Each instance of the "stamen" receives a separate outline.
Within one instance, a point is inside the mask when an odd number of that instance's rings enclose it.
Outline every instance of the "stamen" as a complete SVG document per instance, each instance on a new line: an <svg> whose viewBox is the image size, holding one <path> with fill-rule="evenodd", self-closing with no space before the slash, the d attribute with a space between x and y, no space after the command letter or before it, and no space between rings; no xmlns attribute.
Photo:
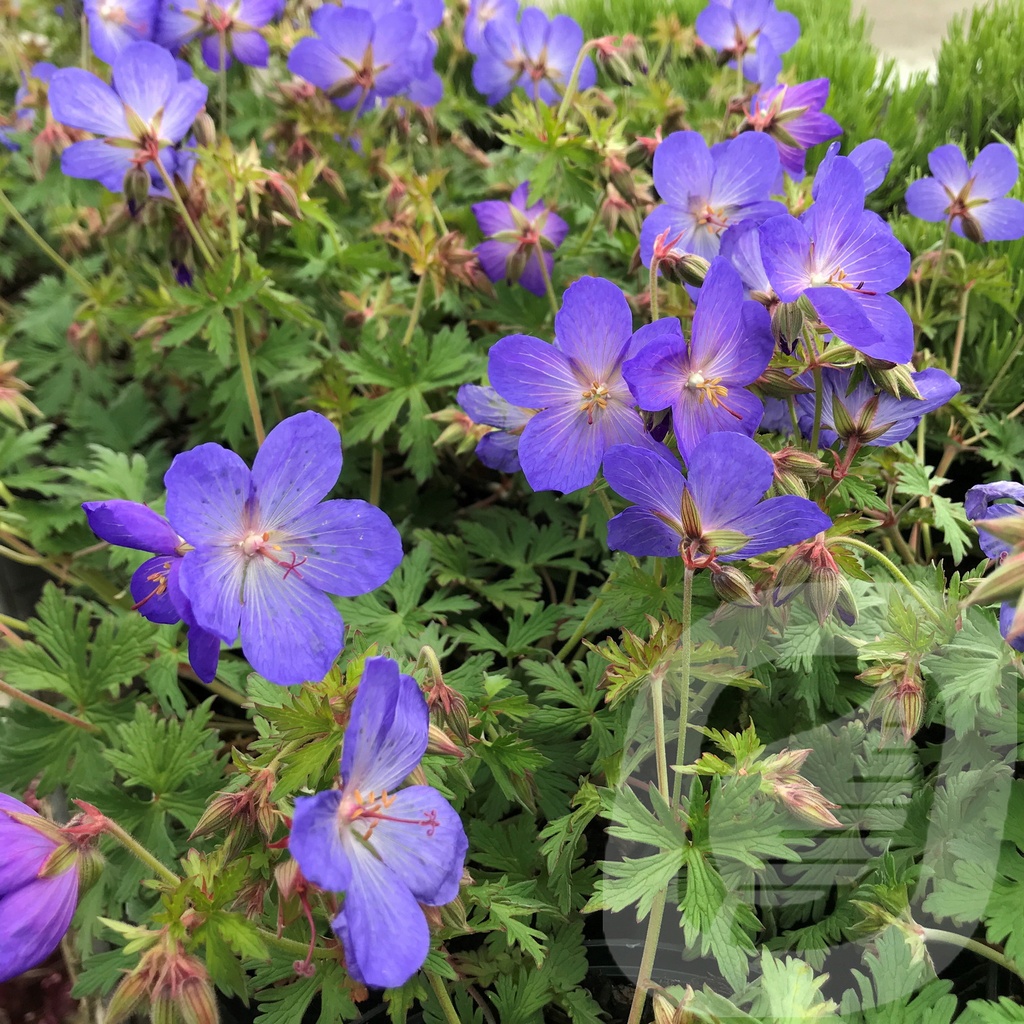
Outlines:
<svg viewBox="0 0 1024 1024"><path fill-rule="evenodd" d="M156 583L155 588L146 596L132 606L132 610L137 610L144 605L154 597L162 595L167 592L167 575L171 567L171 562L164 562L161 570L147 575L146 580L148 582Z"/></svg>
<svg viewBox="0 0 1024 1024"><path fill-rule="evenodd" d="M580 406L580 411L588 412L588 425L593 425L595 408L602 410L606 408L610 394L610 390L604 382L592 381L589 389L582 393L583 401Z"/></svg>

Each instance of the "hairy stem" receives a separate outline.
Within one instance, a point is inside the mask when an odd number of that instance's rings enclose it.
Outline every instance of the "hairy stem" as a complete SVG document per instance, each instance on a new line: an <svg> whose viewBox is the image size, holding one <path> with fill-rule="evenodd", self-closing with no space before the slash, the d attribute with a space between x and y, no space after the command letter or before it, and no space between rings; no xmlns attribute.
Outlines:
<svg viewBox="0 0 1024 1024"><path fill-rule="evenodd" d="M818 452L819 444L823 406L823 377L821 367L816 364L812 370L815 386L814 415L812 433L810 441L811 451Z"/></svg>
<svg viewBox="0 0 1024 1024"><path fill-rule="evenodd" d="M203 257L208 267L214 267L216 260L201 235L172 179L160 159L156 159L155 164L168 189L172 200L176 205L197 248Z"/></svg>
<svg viewBox="0 0 1024 1024"><path fill-rule="evenodd" d="M402 347L407 347L411 341L415 330L419 322L424 300L426 283L426 274L420 276L416 291L408 325L401 341Z"/></svg>
<svg viewBox="0 0 1024 1024"><path fill-rule="evenodd" d="M535 249L536 257L539 263L541 275L544 282L546 294L551 308L553 318L558 316L559 309L559 305L557 296L554 289L544 256L542 248L538 245Z"/></svg>
<svg viewBox="0 0 1024 1024"><path fill-rule="evenodd" d="M926 612L935 625L942 625L942 620L935 612L920 592L896 564L885 555L865 542L853 537L841 537L836 543L855 548L869 554L877 561L884 565L893 576L904 585L917 602Z"/></svg>
<svg viewBox="0 0 1024 1024"><path fill-rule="evenodd" d="M658 280L658 260L652 256L649 272L649 288L650 298L651 320L652 323L659 319Z"/></svg>
<svg viewBox="0 0 1024 1024"><path fill-rule="evenodd" d="M690 635L692 612L693 569L686 568L684 578L683 606L681 615L683 629L679 643L681 659L678 677L679 693L679 731L676 750L676 764L682 763L685 758L685 746L688 727L691 651ZM668 888L664 887L656 893L648 921L638 978L631 1005L627 1024L639 1024L644 1010L647 991L656 956L668 893ZM652 680L652 697L654 704L654 722L656 769L658 777L658 788L664 798L669 799L665 743L664 708L661 676L653 675ZM677 773L672 785L671 807L678 805L682 787L682 775Z"/></svg>
<svg viewBox="0 0 1024 1024"><path fill-rule="evenodd" d="M256 931L264 941L283 951L304 958L311 953L313 958L326 959L336 959L338 950L315 946L311 948L306 944L299 941L279 936L274 932L263 928L257 928Z"/></svg>
<svg viewBox="0 0 1024 1024"><path fill-rule="evenodd" d="M460 1024L460 1019L442 979L436 974L432 972L425 972L429 984L436 997L445 1020L449 1024Z"/></svg>
<svg viewBox="0 0 1024 1024"><path fill-rule="evenodd" d="M40 250L46 255L87 294L91 291L91 287L87 279L52 248L16 208L4 191L0 188L0 205L31 239Z"/></svg>
<svg viewBox="0 0 1024 1024"><path fill-rule="evenodd" d="M103 820L103 831L117 841L135 857L169 885L177 886L181 881L178 875L168 868L118 824L104 815Z"/></svg>
<svg viewBox="0 0 1024 1024"><path fill-rule="evenodd" d="M557 113L557 117L560 122L564 122L577 91L579 79L583 65L589 53L597 44L599 40L590 40L581 47L572 70L567 86Z"/></svg>
<svg viewBox="0 0 1024 1024"><path fill-rule="evenodd" d="M1012 973L1020 979L1024 981L1024 971L1003 953L979 941L940 929L922 928L923 937L926 942L938 942L959 947L975 953L1001 966Z"/></svg>
<svg viewBox="0 0 1024 1024"><path fill-rule="evenodd" d="M938 281L944 267L946 252L949 244L951 232L951 221L947 219L936 263L922 313L922 321L930 314L932 303Z"/></svg>
<svg viewBox="0 0 1024 1024"><path fill-rule="evenodd" d="M0 692L11 698L27 705L40 712L60 721L90 733L100 733L101 729L95 725L55 707L12 686L4 681L0 680Z"/></svg>
<svg viewBox="0 0 1024 1024"><path fill-rule="evenodd" d="M261 414L253 369L251 365L247 341L244 313L240 305L233 309L233 321L239 365L243 380L248 404L258 445L262 445L266 436Z"/></svg>
<svg viewBox="0 0 1024 1024"><path fill-rule="evenodd" d="M368 500L370 504L379 507L382 484L383 470L383 451L380 444L375 444L372 449L370 483Z"/></svg>

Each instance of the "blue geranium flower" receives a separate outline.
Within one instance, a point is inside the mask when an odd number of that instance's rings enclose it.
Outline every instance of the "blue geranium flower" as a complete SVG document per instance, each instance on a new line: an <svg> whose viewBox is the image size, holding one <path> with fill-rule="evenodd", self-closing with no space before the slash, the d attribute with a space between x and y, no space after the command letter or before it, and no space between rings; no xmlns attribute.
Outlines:
<svg viewBox="0 0 1024 1024"><path fill-rule="evenodd" d="M160 0L85 0L84 9L88 24L90 45L98 58L109 64L125 49L134 42L153 40Z"/></svg>
<svg viewBox="0 0 1024 1024"><path fill-rule="evenodd" d="M914 182L907 188L906 201L910 214L927 221L948 221L953 233L976 242L1013 240L1024 236L1024 202L1006 196L1016 183L1019 171L1016 157L1008 145L993 143L983 148L969 165L958 146L950 144L939 147L929 154L928 161L934 177L927 177Z"/></svg>
<svg viewBox="0 0 1024 1024"><path fill-rule="evenodd" d="M518 451L522 430L536 411L515 406L507 402L491 387L466 384L459 388L457 400L469 417L476 423L497 428L483 435L475 449L478 458L487 467L505 473L515 473L521 469Z"/></svg>
<svg viewBox="0 0 1024 1024"><path fill-rule="evenodd" d="M638 351L645 337L633 334L631 310L619 287L606 280L584 276L567 290L555 322L555 344L533 337L517 334L503 338L490 349L488 375L495 392L514 406L540 409L524 427L519 444L519 456L526 479L535 490L549 489L570 492L591 484L597 475L606 449L620 443L645 444L645 427L622 373L623 362Z"/></svg>
<svg viewBox="0 0 1024 1024"><path fill-rule="evenodd" d="M757 53L767 44L775 55L781 55L793 46L799 37L800 27L798 19L791 13L777 10L773 0L712 0L708 7L698 14L695 25L699 37L708 46L728 58L731 67L741 60L745 77L754 81L763 80L759 75Z"/></svg>
<svg viewBox="0 0 1024 1024"><path fill-rule="evenodd" d="M327 595L358 596L385 583L402 558L401 538L385 513L361 500L324 500L341 472L342 454L339 432L326 418L312 411L287 418L269 433L250 470L238 455L212 442L176 456L165 476L167 517L172 527L192 548L183 558L179 573L181 588L199 625L230 645L241 631L242 650L255 671L281 686L324 678L342 649L344 628L341 616Z"/></svg>
<svg viewBox="0 0 1024 1024"><path fill-rule="evenodd" d="M344 946L346 966L353 978L368 986L386 988L405 984L425 962L430 946L429 926L420 905L442 906L457 897L468 841L459 816L444 797L431 786L417 785L393 792L420 762L428 742L428 708L418 684L387 657L368 658L352 708L341 760L341 788L296 799L288 848L308 880L326 890L345 894L343 904L331 925Z"/></svg>
<svg viewBox="0 0 1024 1024"><path fill-rule="evenodd" d="M910 267L910 255L881 218L864 208L865 183L855 164L847 158L834 157L825 176L815 178L812 206L798 219L785 214L765 221L760 228L761 256L771 284L782 302L792 302L805 294L820 319L836 337L873 358L900 363L908 362L913 352L913 325L903 305L887 293L904 282Z"/></svg>
<svg viewBox="0 0 1024 1024"><path fill-rule="evenodd" d="M126 174L134 168L152 169L159 161L170 174L175 165L168 149L185 138L207 98L207 87L194 79L180 80L177 64L168 51L151 42L137 42L124 49L113 61L113 87L86 71L75 67L55 71L49 84L49 102L54 119L68 126L83 129L104 137L74 143L61 153L61 170L70 177L98 180L112 192L121 191Z"/></svg>
<svg viewBox="0 0 1024 1024"><path fill-rule="evenodd" d="M285 0L163 0L155 41L174 51L198 37L204 62L213 70L220 70L222 53L227 67L233 58L249 66L266 67L269 57L269 44L259 30L283 13Z"/></svg>
<svg viewBox="0 0 1024 1024"><path fill-rule="evenodd" d="M637 556L681 556L690 568L706 568L716 561L728 562L749 558L810 538L832 526L830 519L811 500L789 495L761 500L774 481L774 466L771 456L750 438L734 432L712 433L695 446L688 458L685 478L677 461L667 452L626 445L612 447L605 456L604 475L611 487L624 498L637 503L609 520L608 547Z"/></svg>

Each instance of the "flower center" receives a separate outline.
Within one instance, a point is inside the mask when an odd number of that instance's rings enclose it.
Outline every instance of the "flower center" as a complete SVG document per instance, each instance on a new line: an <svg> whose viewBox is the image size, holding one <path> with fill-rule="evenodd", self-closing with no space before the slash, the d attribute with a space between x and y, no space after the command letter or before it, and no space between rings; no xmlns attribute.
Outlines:
<svg viewBox="0 0 1024 1024"><path fill-rule="evenodd" d="M132 610L138 610L154 597L161 596L167 592L167 578L172 565L171 561L167 561L162 564L158 570L147 575L146 582L154 584L154 588L144 597L132 606Z"/></svg>
<svg viewBox="0 0 1024 1024"><path fill-rule="evenodd" d="M605 410L611 394L610 390L604 382L592 381L589 388L582 392L582 402L579 410L588 412L588 425L593 425L595 409Z"/></svg>
<svg viewBox="0 0 1024 1024"><path fill-rule="evenodd" d="M704 228L714 234L718 234L729 225L728 217L724 209L711 207L710 203L705 203L695 214L697 225Z"/></svg>
<svg viewBox="0 0 1024 1024"><path fill-rule="evenodd" d="M338 813L338 819L342 827L348 827L357 820L367 822L368 827L362 834L362 839L369 839L373 831L381 821L388 821L425 827L427 837L432 837L440 825L436 809L425 810L420 819L400 818L387 813L397 797L388 794L386 790L377 795L372 791L365 796L357 789L340 802Z"/></svg>
<svg viewBox="0 0 1024 1024"><path fill-rule="evenodd" d="M698 371L693 371L688 377L684 386L688 390L696 393L700 405L707 401L714 408L722 408L737 418L741 418L738 414L729 409L725 404L725 400L728 394L728 388L720 382L722 377L707 379Z"/></svg>
<svg viewBox="0 0 1024 1024"><path fill-rule="evenodd" d="M119 1L120 0L103 0L98 12L100 18L107 21L111 21L119 23L125 21L125 13Z"/></svg>
<svg viewBox="0 0 1024 1024"><path fill-rule="evenodd" d="M246 559L250 560L258 556L264 557L285 570L283 579L287 579L292 572L301 580L303 576L298 567L308 562L308 556L303 556L300 560L294 551L289 552L291 559L287 561L279 556L282 551L281 545L270 543L270 532L251 531L237 544Z"/></svg>

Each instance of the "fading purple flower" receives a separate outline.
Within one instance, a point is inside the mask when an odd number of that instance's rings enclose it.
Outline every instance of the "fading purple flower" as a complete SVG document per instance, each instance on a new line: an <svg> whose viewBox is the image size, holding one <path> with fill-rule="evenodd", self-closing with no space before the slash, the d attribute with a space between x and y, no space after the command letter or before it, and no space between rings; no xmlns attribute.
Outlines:
<svg viewBox="0 0 1024 1024"><path fill-rule="evenodd" d="M77 861L73 853L65 859L58 853L65 844L58 829L21 801L0 792L0 847L4 851L0 863L0 983L8 981L44 961L58 945L70 925L77 903L79 879Z"/></svg>
<svg viewBox="0 0 1024 1024"><path fill-rule="evenodd" d="M831 527L831 521L811 500L789 495L761 500L773 483L774 467L771 456L750 438L732 431L709 434L689 453L686 478L675 460L646 448L622 445L609 449L604 462L604 477L617 493L636 504L609 520L608 547L637 556L682 557L690 568L708 567L715 561L729 562L752 557L807 539Z"/></svg>
<svg viewBox="0 0 1024 1024"><path fill-rule="evenodd" d="M501 19L515 20L518 15L519 5L518 0L471 0L464 28L464 42L469 53L479 56L485 49L484 31L490 22Z"/></svg>
<svg viewBox="0 0 1024 1024"><path fill-rule="evenodd" d="M1024 202L1004 196L1014 187L1018 177L1018 164L1013 151L1005 144L993 143L984 147L969 166L960 148L952 144L939 147L929 154L928 162L934 176L913 182L907 189L906 202L911 215L926 221L949 221L953 233L976 242L1013 240L1024 236Z"/></svg>
<svg viewBox="0 0 1024 1024"><path fill-rule="evenodd" d="M760 422L764 410L760 400L745 388L759 377L770 363L775 347L767 311L760 303L743 300L743 286L738 272L722 257L714 259L700 292L689 345L684 340L679 320L660 320L640 329L635 337L644 344L640 353L623 364L623 374L641 409L656 412L671 407L673 430L684 461L705 436L715 431L736 431L751 436Z"/></svg>
<svg viewBox="0 0 1024 1024"><path fill-rule="evenodd" d="M644 424L621 372L624 361L637 353L644 340L633 334L631 310L619 287L603 279L583 277L565 292L561 309L555 319L555 344L519 334L500 339L489 351L489 378L496 393L515 406L540 409L523 428L518 454L527 480L534 490L574 491L594 482L606 449L617 443L645 444Z"/></svg>
<svg viewBox="0 0 1024 1024"><path fill-rule="evenodd" d="M775 140L783 167L795 181L804 178L806 151L815 145L842 134L842 128L834 119L822 112L829 93L829 79L822 78L796 85L773 85L754 94L746 118L746 125L749 129L766 133Z"/></svg>
<svg viewBox="0 0 1024 1024"><path fill-rule="evenodd" d="M484 465L499 472L511 474L521 469L518 451L520 438L523 429L536 411L514 406L504 400L493 388L467 384L460 387L457 396L457 401L474 423L492 426L496 429L484 435L477 444L475 451L477 456Z"/></svg>
<svg viewBox="0 0 1024 1024"><path fill-rule="evenodd" d="M967 520L982 521L1012 515L1024 515L1024 484L1008 481L1000 481L992 483L972 486L966 493L964 503ZM991 559L1002 561L1011 550L1010 544L984 530L979 530L979 543L985 555Z"/></svg>
<svg viewBox="0 0 1024 1024"><path fill-rule="evenodd" d="M758 72L756 53L762 42L767 40L775 54L781 55L793 46L799 37L800 27L798 19L791 13L778 11L772 0L733 0L728 5L714 1L697 16L695 26L699 37L709 47L728 59L733 68L741 60L745 77L756 81Z"/></svg>
<svg viewBox="0 0 1024 1024"><path fill-rule="evenodd" d="M778 151L772 140L759 133L747 133L709 148L700 132L684 131L671 134L656 149L653 162L654 183L663 202L648 216L642 225L640 242L641 256L645 267L650 265L656 239L667 231L669 240L676 239L671 251L679 255L692 253L711 261L719 252L722 232L739 221L764 219L785 212L785 206L768 199L780 169Z"/></svg>
<svg viewBox="0 0 1024 1024"><path fill-rule="evenodd" d="M583 30L570 16L562 14L550 18L540 9L531 7L523 10L519 24L510 18L497 18L486 25L483 34L483 44L472 71L474 87L492 104L499 102L517 86L522 87L530 99L550 105L557 103L564 92L584 41ZM578 81L578 90L583 91L596 85L597 75L593 62L588 56L582 66Z"/></svg>
<svg viewBox="0 0 1024 1024"><path fill-rule="evenodd" d="M116 499L105 501L87 502L83 504L90 528L101 539L113 545L154 553L154 557L147 559L135 571L129 585L136 609L149 621L159 624L175 624L182 620L188 628L188 653L190 665L203 682L209 683L215 678L221 645L218 637L197 625L191 606L181 588L179 577L182 562L188 546L164 518L144 505L131 501Z"/></svg>
<svg viewBox="0 0 1024 1024"><path fill-rule="evenodd" d="M815 180L812 192L815 201L799 220L787 215L766 220L760 227L761 254L770 282L781 300L788 303L806 295L820 320L840 340L874 358L899 363L907 362L913 353L913 326L902 304L886 293L902 284L910 268L910 255L881 218L864 208L864 183L859 171L848 158L836 157L826 177Z"/></svg>
<svg viewBox="0 0 1024 1024"><path fill-rule="evenodd" d="M135 168L150 168L159 160L167 170L169 147L183 140L207 100L207 87L194 79L180 81L175 61L165 49L151 42L132 43L113 60L113 88L90 73L74 67L54 72L48 89L52 116L63 124L92 132L104 138L75 142L61 154L61 170L70 177L97 180L114 193L121 190L127 173Z"/></svg>
<svg viewBox="0 0 1024 1024"><path fill-rule="evenodd" d="M111 65L117 55L134 42L153 40L160 0L84 0L84 11L88 21L90 46L98 58Z"/></svg>
<svg viewBox="0 0 1024 1024"><path fill-rule="evenodd" d="M269 433L250 470L239 456L217 444L208 443L176 456L165 476L168 521L194 549L186 553L179 572L180 585L201 627L231 644L241 631L243 653L257 672L280 686L324 678L342 649L344 624L328 594L357 597L385 583L402 558L401 538L385 513L361 500L323 500L336 482L342 466L341 442L336 427L318 413L306 412L287 418Z"/></svg>
<svg viewBox="0 0 1024 1024"><path fill-rule="evenodd" d="M220 70L222 54L225 58L225 66L229 66L233 58L249 66L266 67L269 57L269 45L259 29L281 15L286 0L163 0L155 40L172 51L199 37L203 61L213 70Z"/></svg>
<svg viewBox="0 0 1024 1024"><path fill-rule="evenodd" d="M888 173L893 159L893 153L891 147L881 139L869 139L853 148L846 157L861 174L866 196L880 187ZM816 180L823 180L834 162L839 156L839 142L834 142L829 146L816 175Z"/></svg>
<svg viewBox="0 0 1024 1024"><path fill-rule="evenodd" d="M378 15L357 7L340 8L329 3L313 12L311 23L317 37L300 40L289 55L288 70L325 91L334 104L342 109L363 111L372 107L378 99L394 96L406 89L412 79L410 52L417 23L405 13L384 12Z"/></svg>
<svg viewBox="0 0 1024 1024"><path fill-rule="evenodd" d="M517 187L508 200L489 200L473 205L472 210L482 232L489 238L475 248L484 272L492 282L507 281L511 283L517 282L537 296L545 295L544 275L539 262L543 259L548 277L552 274L554 262L553 252L561 245L568 233L569 225L541 200L528 207L529 182L524 182Z"/></svg>
<svg viewBox="0 0 1024 1024"><path fill-rule="evenodd" d="M417 683L388 658L368 658L352 707L341 760L342 788L296 798L288 848L307 879L326 891L344 893L344 901L331 926L344 946L346 967L353 978L369 987L392 988L404 984L422 967L430 948L429 928L421 905L442 906L457 898L468 842L459 815L436 789L422 784L391 792L417 767L427 747L429 709Z"/></svg>
<svg viewBox="0 0 1024 1024"><path fill-rule="evenodd" d="M827 447L840 438L845 443L884 447L903 441L914 431L924 415L941 407L960 391L960 385L944 371L931 368L910 375L922 398L897 397L877 388L868 377L862 376L854 383L854 371L845 369L824 368L822 374L821 443ZM802 422L814 423L814 394L801 394L796 399ZM809 376L803 375L799 379L810 385Z"/></svg>

